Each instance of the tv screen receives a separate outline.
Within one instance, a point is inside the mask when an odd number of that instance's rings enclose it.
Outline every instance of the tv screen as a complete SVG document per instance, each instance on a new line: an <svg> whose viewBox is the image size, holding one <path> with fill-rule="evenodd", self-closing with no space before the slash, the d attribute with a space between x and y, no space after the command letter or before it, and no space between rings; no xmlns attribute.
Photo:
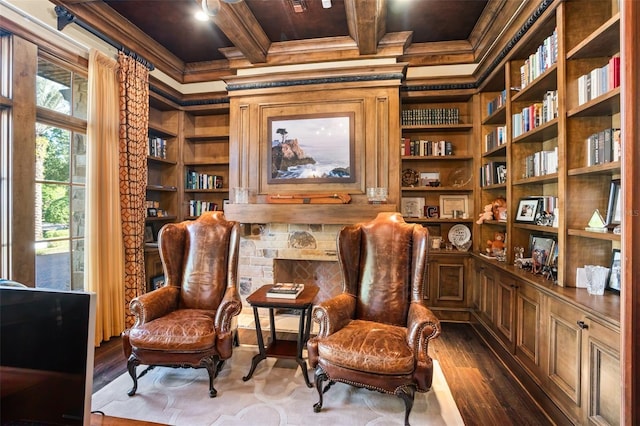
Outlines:
<svg viewBox="0 0 640 426"><path fill-rule="evenodd" d="M0 287L0 417L2 425L25 424L70 425L90 425L90 418L93 371L95 321L95 293L60 291L29 288Z"/></svg>

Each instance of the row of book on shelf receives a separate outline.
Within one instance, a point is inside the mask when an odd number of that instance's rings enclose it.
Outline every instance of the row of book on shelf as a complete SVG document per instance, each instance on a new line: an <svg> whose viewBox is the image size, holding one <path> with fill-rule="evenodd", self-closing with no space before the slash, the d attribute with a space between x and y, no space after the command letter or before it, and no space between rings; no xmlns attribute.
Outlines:
<svg viewBox="0 0 640 426"><path fill-rule="evenodd" d="M483 187L499 184L503 184L506 183L507 175L507 171L506 162L502 161L489 161L480 168L480 186Z"/></svg>
<svg viewBox="0 0 640 426"><path fill-rule="evenodd" d="M487 112L488 116L492 115L494 112L506 105L506 89L502 91L501 91L499 95L495 98L487 102Z"/></svg>
<svg viewBox="0 0 640 426"><path fill-rule="evenodd" d="M204 173L200 173L194 170L189 170L186 172L185 189L197 189L201 190L214 189L219 189L223 188L223 176Z"/></svg>
<svg viewBox="0 0 640 426"><path fill-rule="evenodd" d="M484 151L487 152L505 144L506 144L506 126L498 126L492 130L492 131L485 135L485 139L484 143L485 143Z"/></svg>
<svg viewBox="0 0 640 426"><path fill-rule="evenodd" d="M276 283L268 289L266 295L271 298L295 299L301 294L304 289L304 283Z"/></svg>
<svg viewBox="0 0 640 426"><path fill-rule="evenodd" d="M167 159L166 144L166 140L160 137L154 136L149 136L148 141L148 156L155 157L163 159Z"/></svg>
<svg viewBox="0 0 640 426"><path fill-rule="evenodd" d="M530 155L525 157L524 162L525 160L523 178L527 178L546 175L556 173L558 172L558 147L553 148L555 149L538 151Z"/></svg>
<svg viewBox="0 0 640 426"><path fill-rule="evenodd" d="M586 151L587 153L587 166L592 166L620 160L621 152L621 133L620 129L609 128L593 134L588 137L586 141L587 145Z"/></svg>
<svg viewBox="0 0 640 426"><path fill-rule="evenodd" d="M523 108L521 112L513 114L512 118L513 136L514 138L546 123L558 117L558 93L556 89L555 91L547 91L543 97L542 102L537 102Z"/></svg>
<svg viewBox="0 0 640 426"><path fill-rule="evenodd" d="M588 73L581 76L577 79L578 89L578 105L581 105L604 94L620 85L620 56L615 56L610 58L607 64L602 67L595 68Z"/></svg>
<svg viewBox="0 0 640 426"><path fill-rule="evenodd" d="M438 141L422 140L410 140L410 138L401 138L401 155L406 156L438 156L453 155L453 145L451 141L442 140Z"/></svg>
<svg viewBox="0 0 640 426"><path fill-rule="evenodd" d="M558 197L554 196L538 196L540 199L540 211L542 212L549 213L553 213L558 207Z"/></svg>
<svg viewBox="0 0 640 426"><path fill-rule="evenodd" d="M454 124L459 124L460 118L459 108L429 108L427 109L407 109L402 111L402 125L431 125Z"/></svg>
<svg viewBox="0 0 640 426"><path fill-rule="evenodd" d="M558 40L557 29L554 28L553 33L543 41L543 42L537 49L537 50L528 57L520 68L521 88L523 89L529 84L557 62L558 54Z"/></svg>
<svg viewBox="0 0 640 426"><path fill-rule="evenodd" d="M210 211L218 211L218 204L214 202L209 201L195 200L189 200L189 207L188 216L200 216L202 213Z"/></svg>

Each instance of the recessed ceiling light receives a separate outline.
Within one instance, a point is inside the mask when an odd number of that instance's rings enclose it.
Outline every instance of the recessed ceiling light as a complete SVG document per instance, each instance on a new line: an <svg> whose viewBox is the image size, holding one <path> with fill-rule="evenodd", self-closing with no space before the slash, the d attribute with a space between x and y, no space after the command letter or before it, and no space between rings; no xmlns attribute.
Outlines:
<svg viewBox="0 0 640 426"><path fill-rule="evenodd" d="M209 19L208 15L201 10L200 10L195 13L195 18L200 21L208 21Z"/></svg>

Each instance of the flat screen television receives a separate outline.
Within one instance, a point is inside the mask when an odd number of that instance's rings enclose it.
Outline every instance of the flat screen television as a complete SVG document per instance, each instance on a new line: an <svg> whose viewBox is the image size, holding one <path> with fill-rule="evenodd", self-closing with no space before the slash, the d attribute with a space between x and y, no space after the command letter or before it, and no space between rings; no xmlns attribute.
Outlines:
<svg viewBox="0 0 640 426"><path fill-rule="evenodd" d="M62 291L28 288L0 287L0 421L1 425L77 425L88 426L90 422L93 373L96 302L94 293Z"/></svg>

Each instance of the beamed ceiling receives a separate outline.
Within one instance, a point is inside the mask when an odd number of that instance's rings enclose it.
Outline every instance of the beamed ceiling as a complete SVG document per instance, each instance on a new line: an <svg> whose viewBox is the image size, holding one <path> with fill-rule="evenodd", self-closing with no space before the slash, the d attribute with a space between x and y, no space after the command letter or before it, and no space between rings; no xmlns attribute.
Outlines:
<svg viewBox="0 0 640 426"><path fill-rule="evenodd" d="M393 58L410 66L422 66L476 63L485 56L495 40L524 0L331 0L331 8L323 8L321 0L244 0L237 3L227 3L221 0L218 14L206 22L194 20L194 13L201 9L200 0L51 0L54 4L62 6L75 17L75 22L86 25L116 44L134 52L180 83L189 83L216 80L235 73L235 69L259 66L285 65L372 58Z"/></svg>

